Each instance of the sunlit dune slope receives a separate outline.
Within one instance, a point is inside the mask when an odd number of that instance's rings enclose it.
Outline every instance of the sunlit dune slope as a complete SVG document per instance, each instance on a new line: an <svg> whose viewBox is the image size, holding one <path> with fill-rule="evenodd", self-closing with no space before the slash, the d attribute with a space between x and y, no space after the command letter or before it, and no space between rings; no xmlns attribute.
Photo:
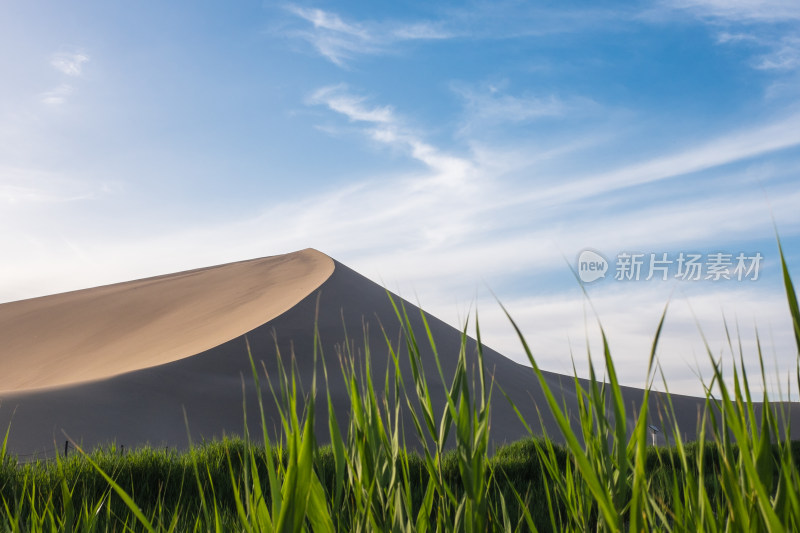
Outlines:
<svg viewBox="0 0 800 533"><path fill-rule="evenodd" d="M334 261L312 248L289 254L246 261L15 302L0 304L0 391L17 391L62 386L101 379L182 359L202 352L240 336L290 309L322 284L334 271Z"/></svg>

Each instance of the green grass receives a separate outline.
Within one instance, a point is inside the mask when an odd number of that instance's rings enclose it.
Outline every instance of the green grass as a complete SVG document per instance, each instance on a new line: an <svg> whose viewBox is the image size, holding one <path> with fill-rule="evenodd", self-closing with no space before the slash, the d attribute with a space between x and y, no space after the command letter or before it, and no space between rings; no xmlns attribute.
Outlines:
<svg viewBox="0 0 800 533"><path fill-rule="evenodd" d="M139 449L123 454L115 448L77 453L57 461L20 464L6 453L7 434L0 451L0 531L395 531L399 532L570 531L800 531L800 444L789 439L783 405L771 404L765 392L757 399L765 404L757 417L744 358L762 358L760 345L754 354L743 354L737 339L728 339L737 359L731 376L723 375L721 362L707 350L715 374L705 383L706 408L696 442L684 443L675 424L663 428L675 447L649 447L647 401L630 427L604 331L602 356L607 383L599 382L593 366L587 386L574 379L580 412L566 413L545 379L520 332L519 337L548 400L545 407L558 425L560 445L535 435L488 454L489 422L495 385L484 376L479 321L474 317L478 349L476 371L468 372L466 325L459 354L439 354L423 314L424 331L414 331L403 303L393 302L404 333L404 349L385 339L393 365L375 384L367 344L363 367L348 353L342 354L339 365L315 377L308 397L301 396L293 365L279 365L279 375L267 381L280 410L281 437L274 441L264 434L198 445L185 452ZM316 395L317 381L341 371L351 394L346 434L341 434L330 396ZM795 291L781 250L785 288L800 355L800 316ZM399 423L401 411L412 415L412 439L426 443L420 453L410 453ZM660 373L655 356L664 316L654 334L644 399ZM326 418L333 443L320 448L313 434L314 419ZM447 385L446 405L440 413L435 410L429 384L440 380ZM425 375L420 344L432 347L438 375ZM455 375L444 376L438 363L439 357L458 357ZM326 361L316 334L313 357ZM401 358L408 358L411 374L401 373ZM766 377L762 363L760 381L766 391ZM253 379L260 382L261 374L253 364ZM261 426L266 426L262 407Z"/></svg>
<svg viewBox="0 0 800 533"><path fill-rule="evenodd" d="M260 477L266 476L264 447L256 445L249 447L243 439L228 439L220 442L207 443L182 453L160 449L143 448L123 454L114 449L98 450L91 454L92 461L115 479L119 486L132 496L147 517L174 516L164 510L178 510L181 529L193 526L196 517L202 514L201 502L194 474L194 463L208 476L206 491L213 485L217 505L227 530L237 529L236 499L230 480L231 474L238 479L243 475L242 458L255 454ZM108 482L83 456L76 454L59 463L53 461L16 465L8 460L0 473L3 501L14 501L22 493L40 509L50 505L58 513L65 509L67 501L101 503L98 525L100 531L117 524L126 516L130 524L134 519L125 503L111 491ZM545 440L530 438L501 447L489 461L497 480L490 498L497 500L500 492L509 504L509 514L518 519L522 512L514 501L514 490L529 494L528 508L541 529L549 530L549 514L544 485L546 474L538 459L538 448L545 444ZM686 471L670 466L680 462L678 447L648 448L645 469L654 484L660 484L660 496L667 500L671 497L669 481L675 476L697 476L700 460L698 443L687 445L689 467ZM411 483L411 498L415 509L420 507L429 475L421 455L413 453L407 458ZM331 493L336 490L336 466L332 446L319 447L313 464L324 487ZM705 480L706 490L713 492L718 484L714 473L719 472L723 458L719 448L710 443L702 451L707 474ZM442 463L443 477L453 491L463 491L456 452L445 452ZM566 447L555 446L561 472L565 472L568 455ZM800 441L792 443L793 462L800 460ZM63 480L69 489L70 496L66 501L61 486ZM779 446L773 449L775 465L779 464ZM113 518L109 521L105 515L110 509Z"/></svg>

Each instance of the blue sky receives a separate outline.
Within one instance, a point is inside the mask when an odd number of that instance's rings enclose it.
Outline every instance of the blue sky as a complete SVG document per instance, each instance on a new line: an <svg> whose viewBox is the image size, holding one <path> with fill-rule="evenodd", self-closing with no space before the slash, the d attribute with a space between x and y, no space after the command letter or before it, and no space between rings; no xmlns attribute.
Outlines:
<svg viewBox="0 0 800 533"><path fill-rule="evenodd" d="M519 360L522 353L489 290L493 290L521 324L544 368L569 373L573 356L583 373L587 341L597 349L596 322L570 269L583 249L594 249L612 262L607 277L586 285L591 301L606 328L625 383L641 386L650 342L664 304L671 302L660 359L672 391L701 394L695 372L708 373L699 324L716 356L729 354L722 323L739 324L749 364L754 365L754 329L758 327L772 377L794 371L796 358L777 262L773 216L797 280L800 274L800 3L774 0L677 0L656 2L264 2L145 2L5 3L0 28L0 301L8 301L197 267L315 247L412 300L456 326L477 306L488 344ZM662 254L761 253L759 280L614 280L614 258L623 251Z"/></svg>

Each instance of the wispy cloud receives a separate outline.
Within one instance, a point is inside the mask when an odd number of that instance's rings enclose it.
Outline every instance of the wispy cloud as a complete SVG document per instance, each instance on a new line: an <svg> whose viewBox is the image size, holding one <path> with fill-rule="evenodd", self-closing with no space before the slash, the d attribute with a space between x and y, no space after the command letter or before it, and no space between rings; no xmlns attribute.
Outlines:
<svg viewBox="0 0 800 533"><path fill-rule="evenodd" d="M84 53L78 52L69 53L64 52L58 53L53 56L50 63L55 69L66 75L74 77L80 76L82 74L84 62L85 63L89 61L89 56Z"/></svg>
<svg viewBox="0 0 800 533"><path fill-rule="evenodd" d="M473 165L465 159L448 154L429 144L404 124L390 106L370 106L366 97L355 95L343 84L320 88L314 92L309 100L311 104L325 105L330 109L344 116L351 121L367 123L365 133L374 141L406 151L410 156L435 170L435 174L416 184L415 188L425 187L426 183L445 183L451 186L458 184L465 185Z"/></svg>
<svg viewBox="0 0 800 533"><path fill-rule="evenodd" d="M83 65L89 61L89 56L82 52L61 52L53 55L50 62L51 66L63 75L69 78L77 78L83 75ZM66 103L69 96L74 93L75 89L72 82L62 82L57 86L41 94L40 101L49 106L60 106Z"/></svg>
<svg viewBox="0 0 800 533"><path fill-rule="evenodd" d="M758 34L752 31L732 33L724 30L717 37L717 43L722 44L741 45L751 45L761 49L767 49L765 53L758 54L753 58L751 65L758 70L792 71L797 70L800 65L800 35L794 34L776 36L770 33L765 35Z"/></svg>
<svg viewBox="0 0 800 533"><path fill-rule="evenodd" d="M708 200L691 181L684 181L689 198L682 196L655 203L634 186L730 164L746 157L755 157L797 142L797 118L746 130L709 141L700 147L603 172L590 168L564 185L550 185L565 181L565 176L537 176L536 185L507 180L508 151L485 148L457 156L425 140L424 135L409 128L395 109L371 103L369 98L353 94L346 86L338 85L316 91L308 103L325 106L357 126L366 137L402 151L426 165L426 171L391 177L379 176L349 188L308 199L288 210L304 214L302 219L327 250L336 251L375 271L381 269L388 279L413 278L433 291L454 279L453 271L467 278L511 276L514 270L540 274L563 266L562 253L572 253L586 246L615 251L630 244L666 248L689 243L728 242L732 236L754 239L770 232L769 210L756 184L734 190L723 199ZM771 208L778 221L791 221L794 202L800 201L800 192L780 189ZM606 192L623 191L614 195L620 210L598 222L593 204L603 204ZM516 170L531 174L539 157L534 151L528 160L517 155ZM571 159L580 146L551 155ZM287 247L298 235L286 228ZM391 261L382 254L387 242L392 249ZM359 239L338 238L355 233ZM348 217L338 217L335 213L349 213ZM281 218L272 212L268 219Z"/></svg>
<svg viewBox="0 0 800 533"><path fill-rule="evenodd" d="M322 87L315 91L310 98L310 103L327 105L331 110L344 115L351 121L357 121L382 124L396 123L396 119L391 106L368 106L366 97L355 95L348 91L347 85L343 84Z"/></svg>
<svg viewBox="0 0 800 533"><path fill-rule="evenodd" d="M437 40L449 38L453 35L444 29L441 25L431 21L421 21L405 23L391 21L383 22L351 22L343 20L339 15L320 9L290 5L287 9L290 13L311 24L312 28L294 31L291 34L308 42L323 56L338 66L344 66L347 61L358 55L367 55L387 53L397 44L404 41Z"/></svg>
<svg viewBox="0 0 800 533"><path fill-rule="evenodd" d="M437 40L450 38L454 36L453 32L449 32L442 29L442 24L428 21L418 22L408 24L395 26L391 31L392 38L399 40Z"/></svg>
<svg viewBox="0 0 800 533"><path fill-rule="evenodd" d="M495 84L487 84L481 87L476 87L468 84L458 83L451 84L451 88L463 101L467 112L471 120L496 123L509 122L525 122L544 117L552 117L562 115L570 106L555 94L543 95L534 95L527 92L519 96L509 94L506 90L507 82Z"/></svg>
<svg viewBox="0 0 800 533"><path fill-rule="evenodd" d="M797 70L800 66L800 36L796 35L782 37L778 41L769 44L771 51L760 56L755 63L755 67L759 69L766 70L792 71Z"/></svg>
<svg viewBox="0 0 800 533"><path fill-rule="evenodd" d="M93 190L85 183L50 172L27 168L4 166L0 165L0 202L4 203L7 207L33 203L38 204L49 204L76 201L91 198L94 194Z"/></svg>
<svg viewBox="0 0 800 533"><path fill-rule="evenodd" d="M45 104L52 106L58 106L64 104L66 101L68 96L73 93L74 89L71 85L65 83L45 92L41 96L41 101Z"/></svg>
<svg viewBox="0 0 800 533"><path fill-rule="evenodd" d="M338 251L368 271L381 272L385 279L415 279L415 286L431 294L468 279L512 277L522 272L538 276L564 267L562 253L571 254L587 246L615 252L631 245L664 250L688 245L703 246L712 241L723 247L734 235L739 239L757 239L770 234L769 209L756 183L737 187L712 199L697 191L701 181L681 180L688 194L655 202L635 186L716 168L800 144L800 116L729 134L681 152L653 157L649 160L604 172L588 168L580 176L538 176L534 186L529 179L519 185L506 179L508 152L484 147L479 151L457 156L423 140L423 136L405 127L396 110L370 104L368 98L352 95L343 85L318 91L312 103L323 105L361 126L365 136L403 150L428 167L428 172L392 179L380 177L355 187L296 208L332 232L330 238L317 234L330 251ZM790 189L776 189L771 211L787 232L796 233L800 228L788 225L800 193ZM612 190L619 209L597 220L597 209L603 210L604 196ZM534 152L529 160L519 157L514 164L517 170L532 173L538 156ZM338 212L350 213L346 220L337 220L338 227L322 222ZM552 156L575 158L580 145ZM346 235L357 232L359 240L340 241L335 235ZM391 243L391 261L383 253L387 243ZM761 172L761 179L769 180L769 172ZM730 178L719 186L731 186Z"/></svg>
<svg viewBox="0 0 800 533"><path fill-rule="evenodd" d="M800 20L800 4L793 0L669 0L663 4L674 9L681 9L702 17L739 22L772 22Z"/></svg>
<svg viewBox="0 0 800 533"><path fill-rule="evenodd" d="M750 63L752 67L760 70L780 72L797 71L800 66L800 34L796 23L800 20L800 3L793 0L672 0L662 4L670 9L689 14L710 24L713 29L718 31L717 40L719 44L747 46L756 49Z"/></svg>
<svg viewBox="0 0 800 533"><path fill-rule="evenodd" d="M513 91L507 79L491 83L450 82L450 89L460 100L462 108L458 133L461 138L473 138L477 136L486 138L507 137L511 127L530 128L536 121L569 119L578 116L588 120L597 115L601 106L589 98L570 95L566 96L553 91L539 92L529 90ZM519 134L520 130L514 129L515 133Z"/></svg>
<svg viewBox="0 0 800 533"><path fill-rule="evenodd" d="M290 36L301 38L310 44L323 56L337 65L344 66L357 56L397 53L398 44L414 41L436 41L455 38L496 39L538 37L564 33L575 33L590 30L606 31L619 26L621 22L636 19L636 13L632 8L598 9L583 7L579 9L555 9L551 6L541 7L512 1L508 2L475 2L466 7L440 10L441 16L436 19L408 21L386 20L347 20L338 14L321 9L289 5L286 10L312 26L288 32Z"/></svg>
<svg viewBox="0 0 800 533"><path fill-rule="evenodd" d="M550 198L553 202L559 202L566 198L573 200L601 195L614 191L697 172L800 145L800 114L794 114L786 118L760 126L747 128L704 143L701 146L654 158L607 172L595 172L588 176L567 180L564 183L537 191L535 196L540 199Z"/></svg>

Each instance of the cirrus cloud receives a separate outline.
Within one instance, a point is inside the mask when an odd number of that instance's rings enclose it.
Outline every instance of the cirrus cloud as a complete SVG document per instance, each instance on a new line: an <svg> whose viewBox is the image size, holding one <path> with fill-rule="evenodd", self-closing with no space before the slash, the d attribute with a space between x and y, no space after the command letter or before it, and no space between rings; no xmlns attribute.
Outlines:
<svg viewBox="0 0 800 533"><path fill-rule="evenodd" d="M89 56L83 53L78 52L72 53L58 53L53 56L50 63L52 67L64 74L74 77L81 76L83 69L83 64L89 61Z"/></svg>

